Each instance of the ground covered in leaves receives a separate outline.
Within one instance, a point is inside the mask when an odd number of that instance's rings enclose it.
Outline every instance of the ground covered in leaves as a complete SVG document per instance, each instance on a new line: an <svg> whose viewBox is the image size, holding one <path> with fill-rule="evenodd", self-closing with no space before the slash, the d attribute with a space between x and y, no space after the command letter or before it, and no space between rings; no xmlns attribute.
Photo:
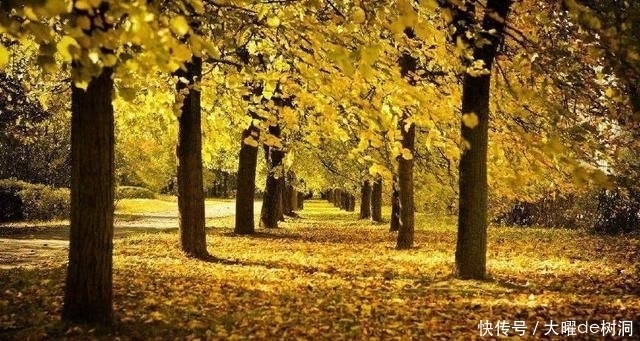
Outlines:
<svg viewBox="0 0 640 341"><path fill-rule="evenodd" d="M639 239L635 237L601 237L578 231L492 227L489 233L489 269L493 279L484 282L455 280L452 276L455 245L455 224L451 221L418 215L415 250L397 251L393 248L395 235L387 231L387 226L357 220L356 214L341 212L320 201L308 203L300 218L289 220L276 230L260 230L254 237L233 236L231 218L220 218L208 232L208 251L218 259L206 262L186 258L177 248L176 230L134 234L116 240L114 259L114 307L117 324L107 331L65 326L60 323L65 267L64 256L34 266L0 270L0 340L442 340L494 340L501 329L514 339L565 339L560 326L562 322L598 324L631 320L633 334L626 339L636 339L640 333L640 296ZM625 339L618 336L603 336L600 330L596 333L576 333L573 339ZM516 321L524 321L524 337L513 326ZM479 330L481 320L484 327L500 323L502 328ZM557 336L547 328L553 322L555 329Z"/></svg>

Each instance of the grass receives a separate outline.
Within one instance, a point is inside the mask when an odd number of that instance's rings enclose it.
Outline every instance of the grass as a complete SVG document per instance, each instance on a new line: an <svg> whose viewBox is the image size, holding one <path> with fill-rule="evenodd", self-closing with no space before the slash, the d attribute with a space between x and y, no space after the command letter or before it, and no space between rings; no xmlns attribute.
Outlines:
<svg viewBox="0 0 640 341"><path fill-rule="evenodd" d="M173 212L178 210L177 197L164 195L156 199L122 199L117 202L115 211L116 215L145 215L157 213ZM231 199L205 199L205 205L227 204L235 202Z"/></svg>
<svg viewBox="0 0 640 341"><path fill-rule="evenodd" d="M406 251L395 251L395 235L388 232L386 224L373 225L366 221L357 221L357 214L338 211L322 201L307 202L300 218L282 223L280 229L259 231L255 236L235 236L232 232L233 219L225 218L214 222L208 233L208 249L218 260L206 262L187 258L177 249L177 232L137 234L116 241L114 253L114 306L117 323L106 335L83 327L69 328L59 323L65 266L49 264L36 270L20 269L0 271L0 339L5 340L207 340L464 340L481 339L478 328L479 321L525 321L528 333L518 341L543 338L545 323L568 321L600 321L625 320L634 321L634 337L640 333L640 270L638 266L638 238L598 237L578 231L492 227L489 232L488 266L493 279L486 281L460 281L453 277L455 241L455 226L450 219L435 219L421 215L417 216L416 248ZM574 339L601 339L603 335L581 334ZM530 335L537 322L539 326L535 336ZM563 339L567 336L551 335L550 339Z"/></svg>

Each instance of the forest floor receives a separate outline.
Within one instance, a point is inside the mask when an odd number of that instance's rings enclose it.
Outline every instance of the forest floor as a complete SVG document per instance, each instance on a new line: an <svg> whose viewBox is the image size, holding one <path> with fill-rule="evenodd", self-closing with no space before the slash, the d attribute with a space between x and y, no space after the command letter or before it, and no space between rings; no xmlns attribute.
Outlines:
<svg viewBox="0 0 640 341"><path fill-rule="evenodd" d="M203 261L188 258L176 248L178 237L175 228L131 231L116 238L114 249L114 306L116 325L108 331L63 326L60 322L66 258L66 252L50 253L48 258L32 258L26 266L0 269L0 340L404 340L486 340L506 338L501 332L516 340L553 339L637 339L640 334L640 238L632 236L602 237L580 231L528 228L491 227L489 231L488 268L492 278L486 281L461 281L452 277L456 234L455 220L417 215L416 248L406 251L395 251L395 234L388 232L388 225L359 221L356 214L339 211L323 201L307 202L299 218L289 219L278 229L260 230L253 236L236 236L232 233L233 216L208 220L208 249L215 259ZM19 240L17 232L1 238Z"/></svg>

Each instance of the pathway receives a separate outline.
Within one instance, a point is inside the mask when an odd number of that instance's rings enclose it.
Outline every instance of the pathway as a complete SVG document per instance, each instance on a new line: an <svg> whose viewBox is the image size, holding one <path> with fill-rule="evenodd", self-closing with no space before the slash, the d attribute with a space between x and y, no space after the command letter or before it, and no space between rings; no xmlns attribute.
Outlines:
<svg viewBox="0 0 640 341"><path fill-rule="evenodd" d="M36 267L42 264L53 262L57 262L61 259L65 259L68 251L69 225L63 225L29 226L18 229L0 226L0 269L7 269L21 267ZM132 233L178 229L178 210L173 210L148 214L132 214L122 215L116 214L114 226L114 238L121 238ZM205 215L208 227L211 219L229 217L235 215L235 202L216 203L207 203L205 210ZM254 207L254 213L259 213L261 208L261 202L255 202Z"/></svg>

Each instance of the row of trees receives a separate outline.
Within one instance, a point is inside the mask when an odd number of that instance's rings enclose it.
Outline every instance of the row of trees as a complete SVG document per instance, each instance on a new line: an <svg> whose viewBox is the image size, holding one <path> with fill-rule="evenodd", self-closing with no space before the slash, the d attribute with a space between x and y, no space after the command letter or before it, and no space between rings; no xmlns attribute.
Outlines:
<svg viewBox="0 0 640 341"><path fill-rule="evenodd" d="M299 196L296 181L285 182L291 169L311 187L349 183L366 195L372 182L371 198L380 198L380 178L392 185L392 229L398 229L397 249L413 248L416 164L423 165L430 181L424 190L458 199L458 242L456 250L456 272L460 278L485 278L488 207L488 153L493 150L497 177L512 178L502 191L513 194L513 181L521 181L530 193L543 193L532 184L544 177L549 164L563 169L544 183L547 188L569 177L590 181L609 156L589 144L610 133L635 117L624 114L624 99L616 103L618 110L609 109L594 129L587 103L573 103L573 111L550 104L545 95L568 94L581 100L590 96L562 88L574 83L559 71L550 76L543 69L559 59L534 48L559 41L550 36L559 32L555 25L571 17L552 17L563 4L589 31L584 34L602 44L596 45L595 61L621 59L597 54L600 48L614 46L626 57L611 67L617 77L632 81L638 66L634 32L624 23L633 22L634 4L622 18L612 2L604 13L615 13L600 19L587 1L583 4L570 1L550 5L531 15L534 4L527 1L419 1L375 2L293 1L273 4L246 0L221 3L200 0L135 2L73 0L69 6L62 1L4 1L0 7L0 25L4 47L27 37L38 46L38 62L43 69L71 76L71 239L63 319L72 322L111 323L115 122L113 93L134 102L142 95L162 89L176 99L170 112L178 125L176 149L181 248L192 257L208 258L204 221L203 150L202 130L215 141L238 141L221 135L224 127L241 130L238 170L236 233L254 233L253 209L259 149L264 148L267 175L260 226L274 228L284 212L291 213ZM618 88L609 70L600 72L610 104ZM491 76L498 54L507 57L499 72L503 84ZM490 102L491 84L501 85L498 101ZM511 154L494 152L506 146L522 146ZM0 64L6 64L7 47L0 48ZM616 112L617 124L608 129L603 124L612 124L610 112ZM374 220L379 217L378 205L371 205ZM524 28L541 42L528 41ZM154 82L139 81L151 74L157 75ZM596 167L585 161L598 154ZM565 148L565 141L576 141L576 148ZM536 25L540 17L550 21ZM366 199L360 214L366 214ZM491 146L489 136L498 137ZM547 58L542 66L535 61ZM157 97L145 96L150 103Z"/></svg>

